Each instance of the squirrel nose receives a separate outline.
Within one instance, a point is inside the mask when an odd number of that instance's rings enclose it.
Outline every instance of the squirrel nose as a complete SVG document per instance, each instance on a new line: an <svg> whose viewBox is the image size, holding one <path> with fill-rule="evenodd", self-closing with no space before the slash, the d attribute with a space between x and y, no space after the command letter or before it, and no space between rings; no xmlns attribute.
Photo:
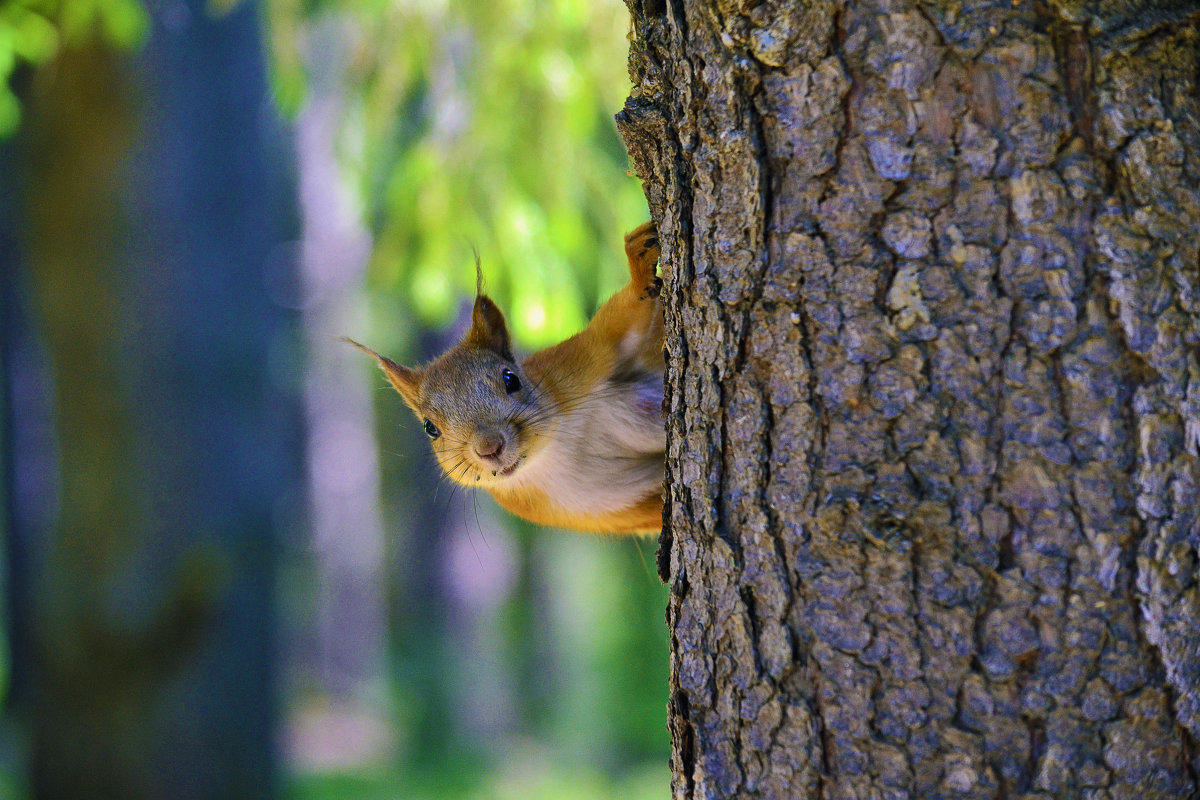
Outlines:
<svg viewBox="0 0 1200 800"><path fill-rule="evenodd" d="M502 435L495 433L482 433L475 436L473 443L473 447L474 451L479 458L486 460L493 460L498 459L505 449L505 441Z"/></svg>

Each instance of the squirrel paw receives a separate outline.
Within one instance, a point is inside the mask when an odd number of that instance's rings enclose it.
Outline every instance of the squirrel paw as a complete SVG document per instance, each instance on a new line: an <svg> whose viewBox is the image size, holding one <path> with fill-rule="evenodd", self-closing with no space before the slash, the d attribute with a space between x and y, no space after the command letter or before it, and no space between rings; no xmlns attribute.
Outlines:
<svg viewBox="0 0 1200 800"><path fill-rule="evenodd" d="M655 285L658 280L654 269L660 254L659 239L653 221L647 221L625 236L625 249L630 268L631 282L636 286L643 289L643 298L657 296L659 287Z"/></svg>
<svg viewBox="0 0 1200 800"><path fill-rule="evenodd" d="M656 299L660 296L663 284L662 278L656 275L649 283L638 299L643 301Z"/></svg>

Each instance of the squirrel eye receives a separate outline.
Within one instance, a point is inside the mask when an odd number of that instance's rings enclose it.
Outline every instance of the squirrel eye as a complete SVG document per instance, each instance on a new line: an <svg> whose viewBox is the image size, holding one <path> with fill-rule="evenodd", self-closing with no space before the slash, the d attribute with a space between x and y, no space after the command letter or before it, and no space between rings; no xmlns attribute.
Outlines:
<svg viewBox="0 0 1200 800"><path fill-rule="evenodd" d="M517 375L511 370L505 369L502 373L502 379L507 393L511 394L521 389L521 382Z"/></svg>
<svg viewBox="0 0 1200 800"><path fill-rule="evenodd" d="M441 435L439 430L427 417L424 421L424 430L431 439L436 439Z"/></svg>

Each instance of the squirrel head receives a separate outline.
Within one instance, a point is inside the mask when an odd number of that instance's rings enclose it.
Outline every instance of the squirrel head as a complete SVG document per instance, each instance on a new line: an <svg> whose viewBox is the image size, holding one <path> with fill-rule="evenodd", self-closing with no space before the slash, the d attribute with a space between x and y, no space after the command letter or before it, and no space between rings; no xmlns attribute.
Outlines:
<svg viewBox="0 0 1200 800"><path fill-rule="evenodd" d="M375 358L390 382L419 419L431 441L433 452L446 476L463 485L493 489L519 482L522 465L544 445L555 424L551 397L532 381L515 359L503 313L487 295L477 294L472 313L471 326L461 341L423 368L405 367L352 340L346 340Z"/></svg>

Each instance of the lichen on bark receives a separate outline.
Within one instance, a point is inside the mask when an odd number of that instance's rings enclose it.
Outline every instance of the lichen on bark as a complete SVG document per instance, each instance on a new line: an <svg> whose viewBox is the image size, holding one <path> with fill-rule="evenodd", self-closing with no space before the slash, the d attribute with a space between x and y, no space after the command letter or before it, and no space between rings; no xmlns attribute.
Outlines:
<svg viewBox="0 0 1200 800"><path fill-rule="evenodd" d="M1200 94L1195 5L888 2L794 4L629 0L634 21L630 62L635 91L617 120L662 235L667 307L668 481L662 568L671 585L673 787L676 798L1180 798L1196 794L1200 727L1200 244Z"/></svg>

